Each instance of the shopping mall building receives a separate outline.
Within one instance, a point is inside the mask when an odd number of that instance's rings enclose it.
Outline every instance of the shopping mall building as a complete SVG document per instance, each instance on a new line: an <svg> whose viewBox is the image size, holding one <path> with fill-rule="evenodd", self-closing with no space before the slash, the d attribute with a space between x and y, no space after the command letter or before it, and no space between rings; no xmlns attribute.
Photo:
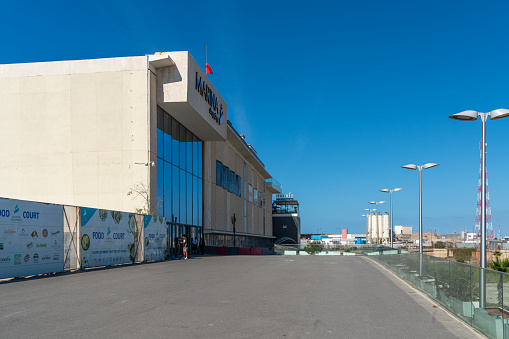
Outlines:
<svg viewBox="0 0 509 339"><path fill-rule="evenodd" d="M273 242L271 204L273 193L281 193L281 186L274 181L255 151L228 121L227 104L206 75L188 52L169 52L146 56L20 64L0 65L0 177L0 191L2 197L132 212L139 211L164 215L169 222L170 239L185 234L194 237L204 236L208 246L233 246L234 232L237 247L267 247ZM235 230L231 219L235 214Z"/></svg>

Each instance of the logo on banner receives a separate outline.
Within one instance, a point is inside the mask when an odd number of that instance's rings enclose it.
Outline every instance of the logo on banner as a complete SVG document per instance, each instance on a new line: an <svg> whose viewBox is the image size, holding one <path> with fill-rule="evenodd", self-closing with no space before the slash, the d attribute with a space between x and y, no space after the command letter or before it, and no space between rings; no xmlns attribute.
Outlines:
<svg viewBox="0 0 509 339"><path fill-rule="evenodd" d="M6 263L10 263L11 261L11 260L10 256L5 256L7 257L0 257L0 264Z"/></svg>
<svg viewBox="0 0 509 339"><path fill-rule="evenodd" d="M56 232L51 232L52 237L53 236L56 235L60 233L60 231L54 231Z"/></svg>
<svg viewBox="0 0 509 339"><path fill-rule="evenodd" d="M13 229L5 229L3 233L5 234L3 235L12 235L16 234L16 231Z"/></svg>
<svg viewBox="0 0 509 339"><path fill-rule="evenodd" d="M31 249L33 246L33 242L31 242L26 245L27 249Z"/></svg>
<svg viewBox="0 0 509 339"><path fill-rule="evenodd" d="M45 239L48 235L48 230L47 229L43 229L42 234L42 235Z"/></svg>
<svg viewBox="0 0 509 339"><path fill-rule="evenodd" d="M38 253L34 253L33 258L33 260L36 264L38 261L39 257Z"/></svg>
<svg viewBox="0 0 509 339"><path fill-rule="evenodd" d="M19 212L19 206L16 204L13 215L11 218L11 222L16 223L20 223L22 219L21 218L19 215L15 215ZM7 216L9 216L8 214Z"/></svg>
<svg viewBox="0 0 509 339"><path fill-rule="evenodd" d="M24 228L18 233L18 236L25 237L27 237L29 235L28 232L26 232Z"/></svg>
<svg viewBox="0 0 509 339"><path fill-rule="evenodd" d="M31 237L38 237L37 231L35 229L33 232L32 230Z"/></svg>
<svg viewBox="0 0 509 339"><path fill-rule="evenodd" d="M43 255L45 256L41 257L41 261L47 261L51 259L52 258L48 255Z"/></svg>
<svg viewBox="0 0 509 339"><path fill-rule="evenodd" d="M4 248L4 244L2 243L0 243L0 250L3 250Z"/></svg>
<svg viewBox="0 0 509 339"><path fill-rule="evenodd" d="M14 214L17 214L19 212L19 208L17 204L16 205L14 210Z"/></svg>
<svg viewBox="0 0 509 339"><path fill-rule="evenodd" d="M36 246L36 248L47 248L47 244L45 243L37 243Z"/></svg>
<svg viewBox="0 0 509 339"><path fill-rule="evenodd" d="M29 261L30 257L29 253L28 255L27 253L24 258L24 261L25 263Z"/></svg>
<svg viewBox="0 0 509 339"><path fill-rule="evenodd" d="M20 265L22 262L21 258L21 254L14 254L14 264L16 265Z"/></svg>
<svg viewBox="0 0 509 339"><path fill-rule="evenodd" d="M58 261L59 259L59 253L53 253L53 260Z"/></svg>

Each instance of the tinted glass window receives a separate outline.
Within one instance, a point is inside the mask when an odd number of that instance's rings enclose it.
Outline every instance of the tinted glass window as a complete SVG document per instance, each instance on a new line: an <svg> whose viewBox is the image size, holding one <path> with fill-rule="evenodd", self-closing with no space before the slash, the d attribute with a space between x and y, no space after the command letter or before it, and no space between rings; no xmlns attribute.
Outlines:
<svg viewBox="0 0 509 339"><path fill-rule="evenodd" d="M179 188L179 170L176 166L172 166L172 213L174 222L179 222L180 222L180 212L179 201L180 197ZM175 220L177 217L176 221Z"/></svg>
<svg viewBox="0 0 509 339"><path fill-rule="evenodd" d="M187 223L186 204L186 175L185 171L181 170L180 171L180 222L183 223Z"/></svg>
<svg viewBox="0 0 509 339"><path fill-rule="evenodd" d="M157 173L156 194L156 209L159 215L164 215L163 209L164 197L164 163L162 159L158 158L157 161L157 165L156 169Z"/></svg>
<svg viewBox="0 0 509 339"><path fill-rule="evenodd" d="M198 181L198 224L196 225L201 226L202 226L203 222L202 221L202 210L203 212L202 199L203 194L202 185L202 179L199 178Z"/></svg>
<svg viewBox="0 0 509 339"><path fill-rule="evenodd" d="M187 130L186 131L186 161L187 165L186 166L186 170L190 173L192 173L193 167L193 136L191 132Z"/></svg>
<svg viewBox="0 0 509 339"><path fill-rule="evenodd" d="M164 182L164 216L171 216L171 204L172 184L171 176L172 168L171 170L172 165L167 162L164 162L164 173L165 177Z"/></svg>
<svg viewBox="0 0 509 339"><path fill-rule="evenodd" d="M179 165L179 152L180 146L179 137L180 129L180 125L176 120L172 119L172 164L173 164L178 167Z"/></svg>
<svg viewBox="0 0 509 339"><path fill-rule="evenodd" d="M193 167L192 174L197 176L198 174L198 169L197 171L198 165L198 141L197 137L193 135L193 143L192 141L193 149Z"/></svg>
<svg viewBox="0 0 509 339"><path fill-rule="evenodd" d="M164 113L164 158L166 161L171 162L171 149L172 151L171 144L172 139L171 135L172 131L171 126L171 117L166 113Z"/></svg>
<svg viewBox="0 0 509 339"><path fill-rule="evenodd" d="M199 225L199 210L200 208L198 196L199 195L198 182L198 178L195 176L193 176L193 224L195 225Z"/></svg>
<svg viewBox="0 0 509 339"><path fill-rule="evenodd" d="M164 111L160 108L158 106L157 113L157 156L161 158L165 157L164 156L164 131L163 133L164 127Z"/></svg>
<svg viewBox="0 0 509 339"><path fill-rule="evenodd" d="M186 164L186 130L181 124L180 129L180 133L179 137L180 145L180 168L185 170Z"/></svg>
<svg viewBox="0 0 509 339"><path fill-rule="evenodd" d="M187 172L186 189L186 198L187 204L186 202L187 222L189 224L194 224L193 217L193 178L192 174L188 173Z"/></svg>
<svg viewBox="0 0 509 339"><path fill-rule="evenodd" d="M200 141L198 143L198 177L202 178L203 177L202 172L203 168L202 167L202 161L203 157L202 153L203 143L204 142Z"/></svg>

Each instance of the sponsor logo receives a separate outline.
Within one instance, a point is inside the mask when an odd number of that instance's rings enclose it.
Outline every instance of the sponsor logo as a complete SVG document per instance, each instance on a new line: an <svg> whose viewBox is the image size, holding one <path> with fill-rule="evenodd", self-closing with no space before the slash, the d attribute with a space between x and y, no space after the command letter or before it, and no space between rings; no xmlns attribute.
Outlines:
<svg viewBox="0 0 509 339"><path fill-rule="evenodd" d="M4 244L2 243L0 243L0 250L3 250L4 248Z"/></svg>
<svg viewBox="0 0 509 339"><path fill-rule="evenodd" d="M48 235L48 230L47 229L43 229L42 234L42 235L45 239Z"/></svg>
<svg viewBox="0 0 509 339"><path fill-rule="evenodd" d="M113 239L124 239L125 233L113 233Z"/></svg>
<svg viewBox="0 0 509 339"><path fill-rule="evenodd" d="M104 239L104 232L93 232L92 235L92 239Z"/></svg>
<svg viewBox="0 0 509 339"><path fill-rule="evenodd" d="M17 214L19 212L19 208L17 204L16 205L14 210L14 214Z"/></svg>
<svg viewBox="0 0 509 339"><path fill-rule="evenodd" d="M38 253L34 253L33 256L33 260L36 264L38 261L39 257Z"/></svg>
<svg viewBox="0 0 509 339"><path fill-rule="evenodd" d="M51 232L52 237L53 236L60 233L60 231L54 231L56 232Z"/></svg>
<svg viewBox="0 0 509 339"><path fill-rule="evenodd" d="M33 247L33 242L31 242L26 245L27 249L29 249Z"/></svg>
<svg viewBox="0 0 509 339"><path fill-rule="evenodd" d="M25 237L27 237L29 235L28 232L25 231L25 229L22 229L18 234L18 236Z"/></svg>
<svg viewBox="0 0 509 339"><path fill-rule="evenodd" d="M5 229L3 233L5 234L3 235L12 235L16 234L16 231L12 229Z"/></svg>
<svg viewBox="0 0 509 339"><path fill-rule="evenodd" d="M22 262L21 258L21 254L14 254L14 264L16 265L20 265Z"/></svg>
<svg viewBox="0 0 509 339"><path fill-rule="evenodd" d="M39 219L39 212L26 212L26 211L22 213L23 218L28 219Z"/></svg>
<svg viewBox="0 0 509 339"><path fill-rule="evenodd" d="M47 244L45 243L37 243L36 246L36 248L47 248Z"/></svg>
<svg viewBox="0 0 509 339"><path fill-rule="evenodd" d="M28 255L27 253L24 257L24 261L25 263L29 261L30 257L29 253Z"/></svg>
<svg viewBox="0 0 509 339"><path fill-rule="evenodd" d="M59 248L58 243L56 239L54 242L50 247L54 248L58 248L58 246Z"/></svg>
<svg viewBox="0 0 509 339"><path fill-rule="evenodd" d="M51 258L50 256L46 254L47 255L45 255L41 257L41 261L47 261L51 259Z"/></svg>
<svg viewBox="0 0 509 339"><path fill-rule="evenodd" d="M35 229L33 232L32 230L31 237L38 237L37 231Z"/></svg>
<svg viewBox="0 0 509 339"><path fill-rule="evenodd" d="M59 259L59 253L53 253L53 260L58 261Z"/></svg>
<svg viewBox="0 0 509 339"><path fill-rule="evenodd" d="M108 226L107 234L105 235L110 235L111 231L110 227Z"/></svg>
<svg viewBox="0 0 509 339"><path fill-rule="evenodd" d="M11 261L11 260L10 256L5 256L7 257L0 257L0 264L5 263L10 263Z"/></svg>

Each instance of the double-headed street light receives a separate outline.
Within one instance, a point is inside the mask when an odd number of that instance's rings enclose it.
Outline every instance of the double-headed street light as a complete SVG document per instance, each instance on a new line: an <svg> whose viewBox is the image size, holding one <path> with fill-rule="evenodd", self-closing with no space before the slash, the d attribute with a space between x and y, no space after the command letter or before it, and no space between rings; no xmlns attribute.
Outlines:
<svg viewBox="0 0 509 339"><path fill-rule="evenodd" d="M414 170L418 169L419 171L419 253L421 254L423 253L422 240L422 169L426 169L434 167L439 165L440 164L432 163L427 163L427 164L419 166L418 166L414 164L410 164L402 166L402 168L404 168Z"/></svg>
<svg viewBox="0 0 509 339"><path fill-rule="evenodd" d="M394 189L382 189L379 191L390 193L390 243L392 249L393 247L393 217L392 198L392 193L395 192L402 190L402 188L396 188Z"/></svg>
<svg viewBox="0 0 509 339"><path fill-rule="evenodd" d="M498 109L490 112L485 113L469 110L454 114L448 117L455 120L470 121L477 120L480 116L482 123L482 139L481 146L482 144L481 159L481 180L482 184L481 189L481 225L480 264L482 270L480 277L480 293L479 300L481 309L486 307L486 279L485 275L486 261L486 122L489 115L490 120L500 119L509 116L509 110L505 109Z"/></svg>
<svg viewBox="0 0 509 339"><path fill-rule="evenodd" d="M381 243L380 242L380 229L378 219L378 205L386 202L384 201L378 201L380 202L373 201L368 202L371 204L376 204L376 213L375 218L376 222L377 236L377 244Z"/></svg>

